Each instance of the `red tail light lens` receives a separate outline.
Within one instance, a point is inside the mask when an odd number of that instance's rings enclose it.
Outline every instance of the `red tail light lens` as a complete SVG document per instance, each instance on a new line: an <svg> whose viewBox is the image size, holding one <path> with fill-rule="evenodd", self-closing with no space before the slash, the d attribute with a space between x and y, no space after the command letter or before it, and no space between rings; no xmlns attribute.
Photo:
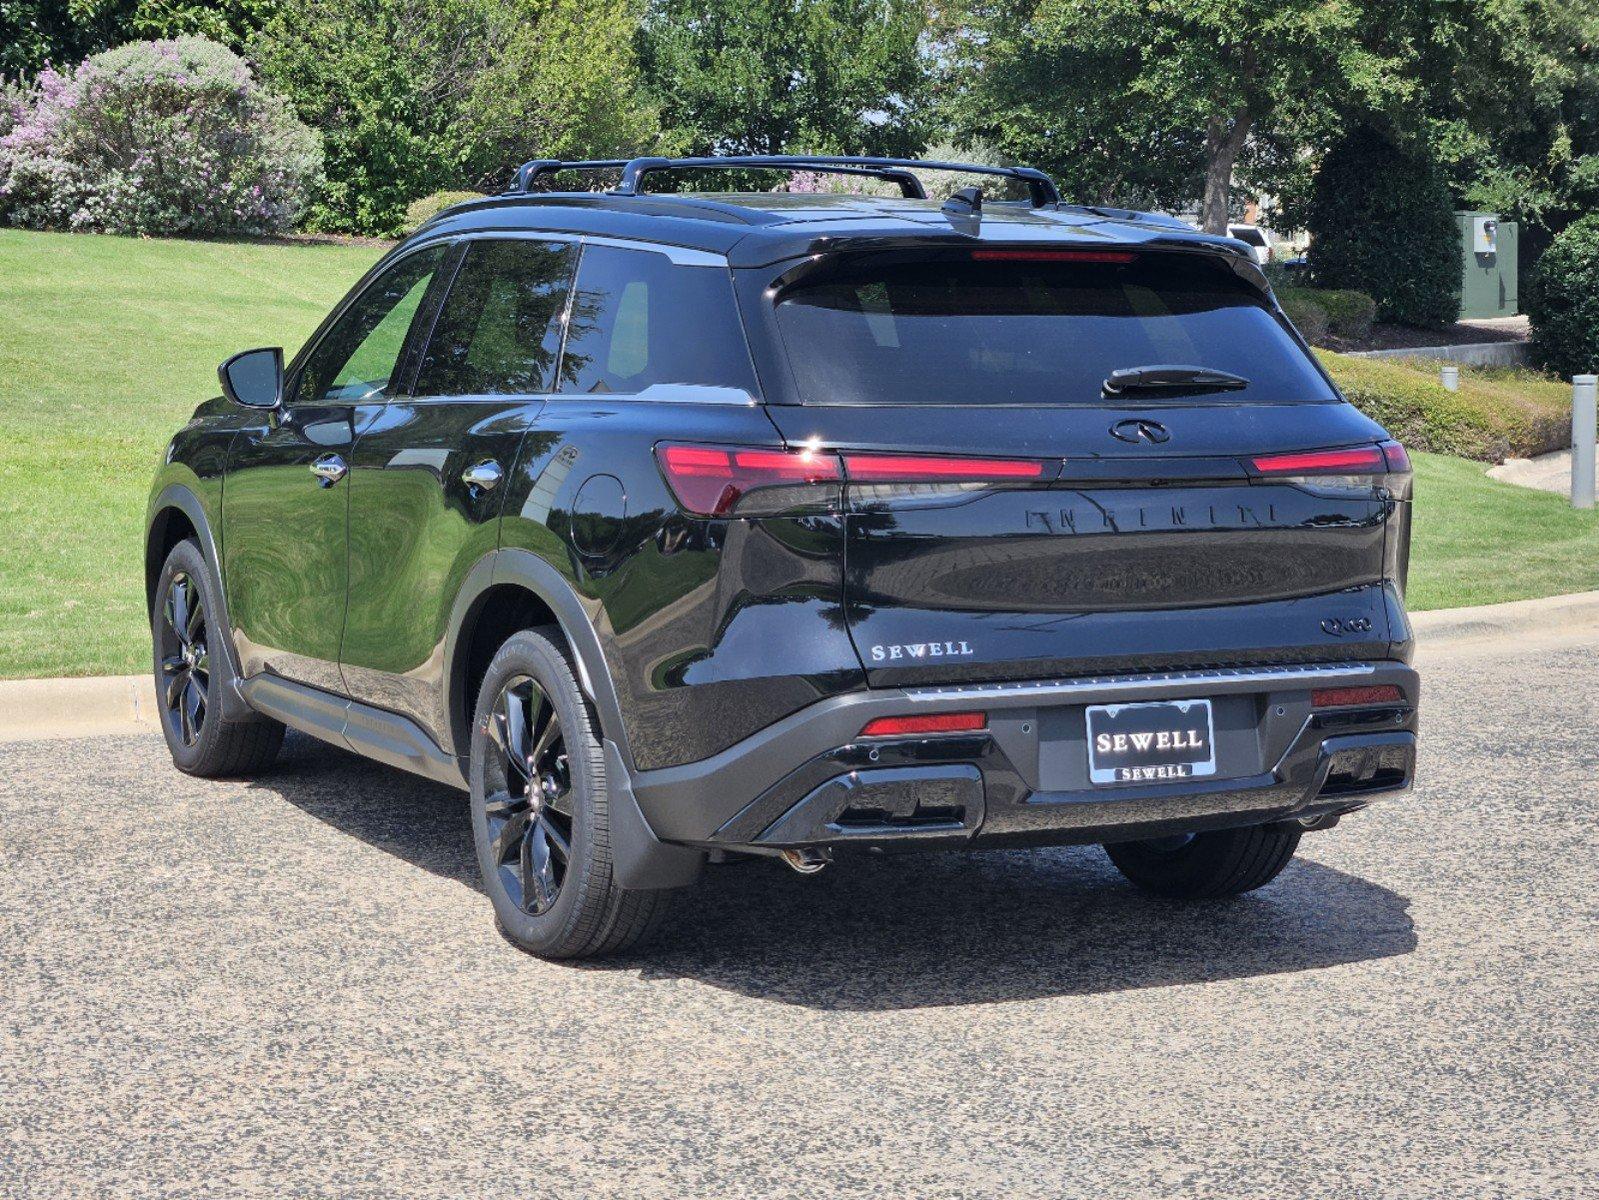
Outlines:
<svg viewBox="0 0 1599 1200"><path fill-rule="evenodd" d="M940 734L978 731L986 728L986 714L981 712L877 718L867 723L861 731L861 737L879 737L924 734Z"/></svg>
<svg viewBox="0 0 1599 1200"><path fill-rule="evenodd" d="M1401 443L1393 441L1381 443L1381 447L1389 472L1397 474L1403 473L1408 475L1412 470L1412 464L1407 452Z"/></svg>
<svg viewBox="0 0 1599 1200"><path fill-rule="evenodd" d="M971 258L975 261L1073 262L1085 263L1127 264L1133 262L1136 256L1134 252L1103 250L1031 250L1019 249L992 249L972 251Z"/></svg>
<svg viewBox="0 0 1599 1200"><path fill-rule="evenodd" d="M845 469L851 482L952 482L1044 479L1046 466L1042 461L948 457L845 454L844 459Z"/></svg>
<svg viewBox="0 0 1599 1200"><path fill-rule="evenodd" d="M1362 686L1318 689L1312 691L1312 706L1318 708L1401 703L1404 697L1399 687L1391 685Z"/></svg>
<svg viewBox="0 0 1599 1200"><path fill-rule="evenodd" d="M1344 475L1384 473L1389 469L1384 449L1377 445L1356 448L1279 454L1256 457L1253 461L1254 468L1260 473L1302 476L1325 475Z"/></svg>
<svg viewBox="0 0 1599 1200"><path fill-rule="evenodd" d="M769 449L662 444L656 448L656 456L665 477L680 505L688 512L699 516L721 517L731 515L741 499L755 491L775 487L836 483L843 478L837 455Z"/></svg>

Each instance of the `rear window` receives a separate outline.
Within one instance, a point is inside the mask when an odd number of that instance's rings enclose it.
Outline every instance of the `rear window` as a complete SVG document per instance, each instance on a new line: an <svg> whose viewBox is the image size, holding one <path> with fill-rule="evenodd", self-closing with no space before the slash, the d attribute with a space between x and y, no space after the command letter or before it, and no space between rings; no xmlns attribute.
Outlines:
<svg viewBox="0 0 1599 1200"><path fill-rule="evenodd" d="M821 404L1066 405L1102 403L1102 383L1113 370L1155 365L1188 365L1243 376L1249 384L1240 390L1142 392L1124 402L1192 401L1196 396L1222 403L1315 401L1334 398L1327 384L1257 292L1219 261L1198 255L1142 253L1112 262L977 257L970 252L955 256L842 260L825 277L809 276L780 296L776 314L804 402Z"/></svg>

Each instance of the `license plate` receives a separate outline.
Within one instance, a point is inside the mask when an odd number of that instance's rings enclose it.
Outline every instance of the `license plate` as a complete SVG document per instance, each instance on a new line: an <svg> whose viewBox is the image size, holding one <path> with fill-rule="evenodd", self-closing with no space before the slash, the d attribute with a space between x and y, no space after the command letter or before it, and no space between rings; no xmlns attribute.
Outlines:
<svg viewBox="0 0 1599 1200"><path fill-rule="evenodd" d="M1211 776L1216 773L1212 708L1209 699L1091 706L1086 709L1090 781L1096 785L1164 782Z"/></svg>

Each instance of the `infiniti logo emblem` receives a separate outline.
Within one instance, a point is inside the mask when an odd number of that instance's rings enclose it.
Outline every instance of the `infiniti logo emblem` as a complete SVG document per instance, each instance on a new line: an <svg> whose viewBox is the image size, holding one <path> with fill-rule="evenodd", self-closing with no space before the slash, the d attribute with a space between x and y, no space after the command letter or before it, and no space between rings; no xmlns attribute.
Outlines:
<svg viewBox="0 0 1599 1200"><path fill-rule="evenodd" d="M1161 424L1152 420L1138 418L1120 421L1110 428L1111 435L1119 440L1130 443L1146 442L1150 444L1160 444L1169 440L1171 433Z"/></svg>

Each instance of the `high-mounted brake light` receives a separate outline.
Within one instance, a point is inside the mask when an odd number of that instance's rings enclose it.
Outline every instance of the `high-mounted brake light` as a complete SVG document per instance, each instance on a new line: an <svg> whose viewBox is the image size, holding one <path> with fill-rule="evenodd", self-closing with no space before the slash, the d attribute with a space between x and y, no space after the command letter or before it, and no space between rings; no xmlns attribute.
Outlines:
<svg viewBox="0 0 1599 1200"><path fill-rule="evenodd" d="M663 444L656 448L656 457L676 498L685 510L698 516L730 516L741 499L753 491L773 487L834 483L842 479L837 455L809 451Z"/></svg>
<svg viewBox="0 0 1599 1200"><path fill-rule="evenodd" d="M1312 706L1317 708L1340 707L1400 703L1403 699L1402 689L1393 685L1369 685L1347 687L1316 689L1312 691Z"/></svg>
<svg viewBox="0 0 1599 1200"><path fill-rule="evenodd" d="M923 734L940 734L978 731L986 728L986 714L981 712L876 718L867 723L861 731L861 737L878 737Z"/></svg>
<svg viewBox="0 0 1599 1200"><path fill-rule="evenodd" d="M1368 474L1385 472L1390 469L1383 449L1375 445L1357 448L1278 454L1254 457L1253 464L1257 472L1299 476Z"/></svg>
<svg viewBox="0 0 1599 1200"><path fill-rule="evenodd" d="M1105 250L1039 250L1017 249L987 249L971 251L971 258L976 261L1076 262L1085 263L1126 264L1133 262L1136 256L1134 252Z"/></svg>
<svg viewBox="0 0 1599 1200"><path fill-rule="evenodd" d="M953 482L1001 480L1039 479L1044 477L1045 465L1042 461L928 456L846 454L843 460L850 482Z"/></svg>

